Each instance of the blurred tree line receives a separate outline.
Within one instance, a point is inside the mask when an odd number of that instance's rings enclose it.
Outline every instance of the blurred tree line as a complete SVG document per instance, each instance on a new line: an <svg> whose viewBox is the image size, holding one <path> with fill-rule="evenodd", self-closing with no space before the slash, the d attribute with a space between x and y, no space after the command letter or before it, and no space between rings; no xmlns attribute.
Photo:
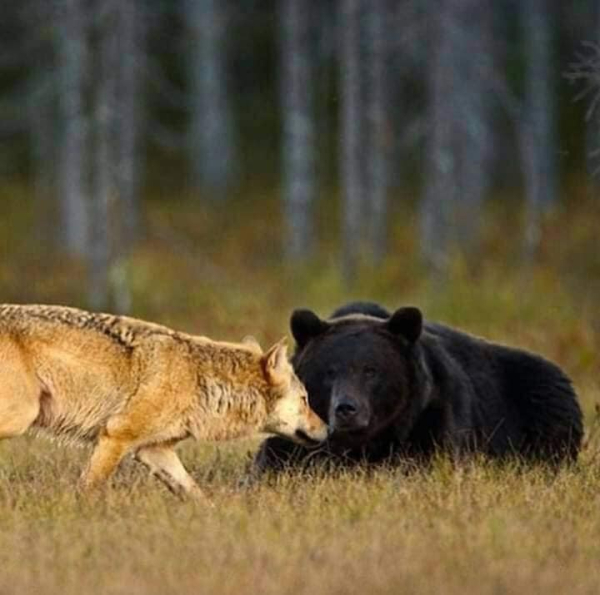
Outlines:
<svg viewBox="0 0 600 595"><path fill-rule="evenodd" d="M561 179L588 161L589 172L599 168L600 120L593 102L574 104L577 94L593 98L598 88L598 49L581 43L600 41L600 2L596 0L249 0L27 0L3 5L0 31L0 167L5 177L24 174L35 188L36 211L41 219L38 241L47 233L63 252L88 262L91 306L128 309L126 258L142 232L142 194L159 176L181 189L179 172L185 172L186 184L200 199L222 205L256 177L279 175L285 225L281 239L286 259L294 264L308 259L316 243L315 212L335 187L339 190L341 233L344 276L351 282L360 258L379 264L386 255L394 196L417 195L421 256L434 275L443 275L454 252L477 256L484 204L500 188L523 195L527 226L522 242L524 260L535 258L543 215L562 201ZM587 109L588 126L578 121Z"/></svg>

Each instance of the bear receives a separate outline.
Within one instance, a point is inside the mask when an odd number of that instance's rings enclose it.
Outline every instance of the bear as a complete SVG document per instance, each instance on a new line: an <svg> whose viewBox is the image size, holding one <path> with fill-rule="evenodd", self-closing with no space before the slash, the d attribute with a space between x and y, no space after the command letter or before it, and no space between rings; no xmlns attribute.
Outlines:
<svg viewBox="0 0 600 595"><path fill-rule="evenodd" d="M354 302L339 308L325 321L309 310L294 310L289 324L297 346L291 362L298 376L306 386L311 407L329 426L329 438L320 449L310 451L279 438L270 438L262 443L254 460L254 472L275 471L319 461L347 464L393 464L404 461L425 461L441 450L456 455L481 453L493 458L513 458L555 464L577 460L583 436L582 412L570 379L556 364L528 351L491 342L443 324L424 321L421 311L414 306L402 307L391 313L374 302Z"/></svg>

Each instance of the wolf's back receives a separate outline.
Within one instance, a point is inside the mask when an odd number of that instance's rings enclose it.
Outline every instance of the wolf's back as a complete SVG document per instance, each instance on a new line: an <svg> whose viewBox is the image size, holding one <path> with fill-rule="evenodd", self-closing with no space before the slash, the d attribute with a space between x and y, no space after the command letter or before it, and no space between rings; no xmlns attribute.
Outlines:
<svg viewBox="0 0 600 595"><path fill-rule="evenodd" d="M70 328L101 335L125 349L132 349L140 340L155 335L175 336L180 334L166 327L133 318L103 313L94 313L72 307L49 305L26 305L6 304L0 306L0 332L12 332L29 335L38 333L42 335L52 331L65 333Z"/></svg>

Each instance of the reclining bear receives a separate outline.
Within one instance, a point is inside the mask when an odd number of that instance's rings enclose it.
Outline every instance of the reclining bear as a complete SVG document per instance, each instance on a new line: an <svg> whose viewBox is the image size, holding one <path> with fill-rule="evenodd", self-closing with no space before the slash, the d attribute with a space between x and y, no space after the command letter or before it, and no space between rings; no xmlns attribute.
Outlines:
<svg viewBox="0 0 600 595"><path fill-rule="evenodd" d="M375 463L427 458L440 449L456 453L481 452L493 457L516 456L525 460L545 461L554 464L577 458L583 436L582 413L570 380L558 366L535 354L490 342L441 324L424 322L420 310L413 307L403 307L390 314L376 303L351 303L336 310L330 319L323 320L310 310L296 310L291 317L291 330L296 342L293 364L299 377L306 385L311 407L330 425L330 436L325 446L315 453L279 438L270 438L263 443L255 460L258 470L279 470L291 464L318 460Z"/></svg>

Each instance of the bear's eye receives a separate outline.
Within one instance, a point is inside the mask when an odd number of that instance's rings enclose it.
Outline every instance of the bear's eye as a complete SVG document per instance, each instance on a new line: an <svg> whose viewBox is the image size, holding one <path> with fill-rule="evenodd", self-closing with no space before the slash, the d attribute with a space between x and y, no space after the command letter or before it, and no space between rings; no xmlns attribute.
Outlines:
<svg viewBox="0 0 600 595"><path fill-rule="evenodd" d="M374 378L377 374L377 369L373 366L365 366L363 370L364 376L368 378Z"/></svg>
<svg viewBox="0 0 600 595"><path fill-rule="evenodd" d="M335 378L336 372L335 368L331 367L327 369L325 373L328 380L332 380Z"/></svg>

